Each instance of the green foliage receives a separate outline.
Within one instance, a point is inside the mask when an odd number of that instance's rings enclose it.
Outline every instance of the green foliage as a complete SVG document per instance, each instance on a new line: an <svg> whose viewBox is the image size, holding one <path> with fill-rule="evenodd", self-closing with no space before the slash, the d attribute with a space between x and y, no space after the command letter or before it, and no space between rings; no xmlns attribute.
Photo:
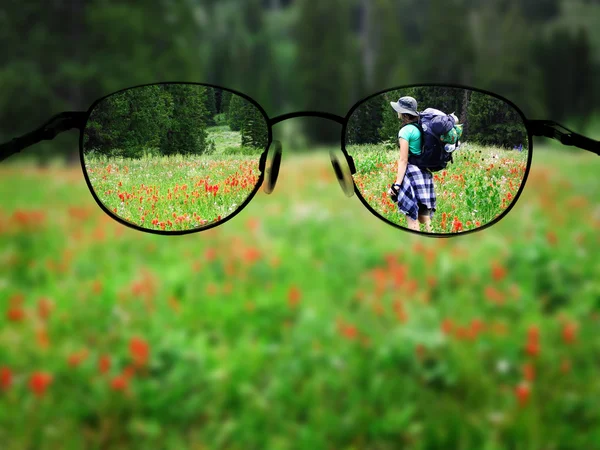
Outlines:
<svg viewBox="0 0 600 450"><path fill-rule="evenodd" d="M226 90L222 90L221 92L221 96L219 106L219 114L228 114L230 102L231 102L232 94L230 91Z"/></svg>
<svg viewBox="0 0 600 450"><path fill-rule="evenodd" d="M206 107L207 93L213 89L195 85L172 84L146 86L127 90L108 97L96 105L87 124L84 137L84 147L86 151L93 150L100 153L130 157L140 157L147 148L160 148L164 155L183 153L201 154L205 149L206 128L210 119L210 114Z"/></svg>
<svg viewBox="0 0 600 450"><path fill-rule="evenodd" d="M346 131L346 137L347 143L358 144L376 143L379 142L379 130L383 117L385 105L381 96L376 96L363 103L355 110L350 118Z"/></svg>
<svg viewBox="0 0 600 450"><path fill-rule="evenodd" d="M84 150L93 149L101 153L122 154L132 157L140 156L144 148L159 146L166 126L174 111L175 106L172 98L162 86L148 86L127 90L108 97L96 105L87 124L84 137Z"/></svg>
<svg viewBox="0 0 600 450"><path fill-rule="evenodd" d="M243 97L233 94L232 93L230 102L228 108L228 125L232 131L241 131L243 122L244 121L245 107L248 102Z"/></svg>
<svg viewBox="0 0 600 450"><path fill-rule="evenodd" d="M268 142L268 129L266 120L258 108L246 101L243 110L243 121L241 131L242 147L250 147L260 149L266 149Z"/></svg>
<svg viewBox="0 0 600 450"><path fill-rule="evenodd" d="M473 92L471 96L468 110L469 140L484 145L488 145L512 148L521 144L527 147L527 131L519 114L510 106L504 102L494 97L484 94Z"/></svg>
<svg viewBox="0 0 600 450"><path fill-rule="evenodd" d="M172 95L174 106L173 111L166 125L166 133L162 134L161 149L165 155L176 154L201 154L205 148L206 129L210 114L206 108L207 88L203 86L179 84L165 85L165 90Z"/></svg>
<svg viewBox="0 0 600 450"><path fill-rule="evenodd" d="M359 204L349 208L331 171L322 183L308 177L323 167L323 156L290 155L285 176L279 179L275 196L257 195L243 212L220 227L197 234L170 238L135 231L107 218L91 198L79 170L2 170L0 188L3 216L0 242L3 274L0 355L3 374L0 395L0 434L10 450L30 448L199 449L464 449L593 449L597 448L600 387L596 380L599 368L598 301L600 294L597 221L560 211L585 211L596 202L597 170L595 155L542 149L517 206L497 224L479 233L440 241L406 233L378 221ZM163 158L174 178L166 178L162 165L149 166L138 160L130 176L111 174L129 189L157 185L162 197L177 184L191 183L185 162L205 157ZM49 372L53 379L40 399L32 392L30 378L37 371ZM130 346L134 336L147 343L147 360L140 367ZM528 401L520 403L515 388L528 380ZM539 333L539 354L534 357L525 350ZM459 183L448 173L446 188L460 195ZM213 180L221 183L240 166L235 164ZM576 324L575 340L565 340L567 324ZM23 309L24 319L11 321L11 309ZM174 220L167 202L159 214ZM100 370L100 357L108 356L108 371ZM54 306L44 320L42 301ZM139 215L135 197L128 206ZM452 212L462 217L466 205Z"/></svg>
<svg viewBox="0 0 600 450"><path fill-rule="evenodd" d="M297 0L299 17L294 31L298 48L295 64L297 77L296 90L296 103L301 109L345 113L349 107L348 98L353 90L357 76L361 71L354 41L347 33L351 23L351 3L346 0ZM325 141L336 139L340 131L333 124L326 123L306 128L307 135L314 139ZM310 28L304 24L311 24Z"/></svg>
<svg viewBox="0 0 600 450"><path fill-rule="evenodd" d="M205 105L207 112L208 116L207 125L211 126L216 124L215 120L215 116L217 113L215 90L214 88L206 88L206 94Z"/></svg>

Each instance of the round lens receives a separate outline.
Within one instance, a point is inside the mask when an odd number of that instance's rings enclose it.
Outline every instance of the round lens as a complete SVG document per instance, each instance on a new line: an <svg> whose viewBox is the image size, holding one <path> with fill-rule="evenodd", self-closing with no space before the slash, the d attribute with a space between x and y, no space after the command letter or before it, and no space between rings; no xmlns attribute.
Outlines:
<svg viewBox="0 0 600 450"><path fill-rule="evenodd" d="M97 198L112 214L145 229L175 232L205 227L236 212L253 191L259 180L259 158L268 145L268 125L260 109L245 98L223 89L191 84L160 84L132 88L104 98L94 106L83 133L83 159L88 180Z"/></svg>
<svg viewBox="0 0 600 450"><path fill-rule="evenodd" d="M494 96L476 91L444 86L423 86L390 91L374 96L357 105L349 119L345 135L345 149L354 160L357 171L354 175L354 181L363 199L375 213L393 224L419 232L445 234L466 232L487 225L503 214L514 202L524 181L530 155L528 133L520 112L506 102Z"/></svg>

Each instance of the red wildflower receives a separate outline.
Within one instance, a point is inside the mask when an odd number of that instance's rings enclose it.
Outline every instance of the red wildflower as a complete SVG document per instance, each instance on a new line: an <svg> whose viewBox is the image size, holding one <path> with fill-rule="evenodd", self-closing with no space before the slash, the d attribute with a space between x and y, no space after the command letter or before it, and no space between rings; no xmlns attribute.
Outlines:
<svg viewBox="0 0 600 450"><path fill-rule="evenodd" d="M108 372L110 369L111 365L111 361L109 356L107 355L102 355L99 359L98 364L98 368L99 372L103 374Z"/></svg>
<svg viewBox="0 0 600 450"><path fill-rule="evenodd" d="M515 394L519 403L520 406L522 407L526 406L529 400L531 394L531 390L529 384L525 382L521 382L515 389Z"/></svg>
<svg viewBox="0 0 600 450"><path fill-rule="evenodd" d="M68 359L68 363L72 368L76 367L87 358L88 354L88 351L84 349L78 352L69 355Z"/></svg>
<svg viewBox="0 0 600 450"><path fill-rule="evenodd" d="M577 331L578 329L577 324L570 322L566 323L563 327L562 334L563 339L566 344L569 344L574 343L577 337Z"/></svg>
<svg viewBox="0 0 600 450"><path fill-rule="evenodd" d="M447 335L451 334L454 328L454 324L452 320L448 318L447 318L442 321L441 328L443 333Z"/></svg>
<svg viewBox="0 0 600 450"><path fill-rule="evenodd" d="M4 367L0 367L0 389L2 390L6 390L11 386L12 382L12 374L11 370L7 367L3 366Z"/></svg>
<svg viewBox="0 0 600 450"><path fill-rule="evenodd" d="M479 333L484 330L485 326L482 320L476 318L471 321L471 330L473 335L475 336Z"/></svg>
<svg viewBox="0 0 600 450"><path fill-rule="evenodd" d="M301 293L299 289L295 286L291 286L288 292L288 303L291 309L295 307L299 304L301 297Z"/></svg>
<svg viewBox="0 0 600 450"><path fill-rule="evenodd" d="M149 356L149 346L147 342L142 339L138 337L133 337L130 342L129 349L131 355L135 362L137 366L142 366L146 364Z"/></svg>
<svg viewBox="0 0 600 450"><path fill-rule="evenodd" d="M25 311L20 307L10 307L7 312L6 316L9 321L16 322L20 322L24 320L25 316Z"/></svg>
<svg viewBox="0 0 600 450"><path fill-rule="evenodd" d="M111 388L116 391L121 391L125 390L128 386L128 379L123 375L118 375L111 380Z"/></svg>
<svg viewBox="0 0 600 450"><path fill-rule="evenodd" d="M53 377L51 374L44 372L34 372L31 376L29 382L29 387L32 392L38 397L42 397L45 393L48 387L53 381Z"/></svg>
<svg viewBox="0 0 600 450"><path fill-rule="evenodd" d="M529 341L532 342L536 342L539 340L540 334L539 327L536 325L532 325L528 328L527 332L527 336Z"/></svg>
<svg viewBox="0 0 600 450"><path fill-rule="evenodd" d="M492 275L495 281L501 281L506 276L507 272L506 268L504 267L496 261L495 260L492 264Z"/></svg>
<svg viewBox="0 0 600 450"><path fill-rule="evenodd" d="M342 336L349 340L351 340L355 339L358 335L358 331L356 327L352 325L346 324L342 324L340 328L341 328L341 332Z"/></svg>
<svg viewBox="0 0 600 450"><path fill-rule="evenodd" d="M526 345L525 348L526 353L530 356L534 357L538 355L540 351L540 347L538 343L529 341Z"/></svg>
<svg viewBox="0 0 600 450"><path fill-rule="evenodd" d="M535 369L532 363L525 363L523 366L523 375L526 380L531 382L534 381L535 377Z"/></svg>
<svg viewBox="0 0 600 450"><path fill-rule="evenodd" d="M38 302L37 309L39 317L43 319L47 319L49 315L53 308L53 304L48 298L44 297L43 297L38 300Z"/></svg>

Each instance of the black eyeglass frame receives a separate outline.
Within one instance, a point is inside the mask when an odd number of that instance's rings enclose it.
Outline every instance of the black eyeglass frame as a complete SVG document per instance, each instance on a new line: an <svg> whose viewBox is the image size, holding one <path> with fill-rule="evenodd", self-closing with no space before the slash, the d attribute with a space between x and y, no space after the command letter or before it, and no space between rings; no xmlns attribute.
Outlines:
<svg viewBox="0 0 600 450"><path fill-rule="evenodd" d="M407 232L430 237L443 238L461 236L486 229L500 221L516 204L525 186L530 169L533 152L533 136L545 137L557 140L563 145L576 147L600 155L600 141L596 141L574 132L556 122L549 120L533 120L526 117L519 107L509 100L497 94L482 89L459 85L431 83L404 85L379 91L364 98L353 105L344 117L325 112L315 111L301 111L283 114L270 119L262 106L248 95L232 89L207 83L185 82L176 81L151 83L125 88L102 97L93 102L87 111L70 111L57 114L41 126L31 132L0 145L0 162L43 140L52 140L60 133L77 128L80 132L79 144L81 165L84 178L93 197L100 208L119 223L139 231L163 235L181 235L200 232L223 224L234 217L246 207L266 180L265 192L272 192L277 179L281 157L281 143L273 140L272 126L285 120L300 117L318 117L334 121L342 125L341 140L341 148L351 175L357 173L353 158L347 152L345 138L349 120L356 109L371 98L396 90L424 87L454 88L468 90L497 98L513 108L521 117L528 134L529 151L525 174L518 191L513 200L502 213L488 223L480 227L458 233L428 233L409 229L391 221L382 216L365 200L354 181L345 176L337 158L331 153L331 160L337 179L347 197L356 194L365 207L374 215L388 224ZM268 129L268 144L259 158L259 178L254 188L233 213L216 222L210 223L200 228L172 231L147 229L121 218L108 209L97 196L92 186L85 168L83 145L84 132L88 121L96 105L105 99L124 91L149 86L166 85L180 84L201 86L228 91L245 99L258 108L265 119ZM267 156L273 144L272 167L266 170Z"/></svg>

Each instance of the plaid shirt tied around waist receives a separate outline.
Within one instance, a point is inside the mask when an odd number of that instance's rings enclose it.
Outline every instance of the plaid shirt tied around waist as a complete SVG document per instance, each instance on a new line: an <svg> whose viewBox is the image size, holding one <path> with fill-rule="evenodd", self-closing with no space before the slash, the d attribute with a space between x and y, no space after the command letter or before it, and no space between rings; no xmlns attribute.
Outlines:
<svg viewBox="0 0 600 450"><path fill-rule="evenodd" d="M433 180L433 174L429 171L420 169L416 166L411 164L407 164L407 169L399 189L398 200L397 204L400 211L414 220L418 219L419 202L432 210L432 217L436 207L436 198Z"/></svg>

